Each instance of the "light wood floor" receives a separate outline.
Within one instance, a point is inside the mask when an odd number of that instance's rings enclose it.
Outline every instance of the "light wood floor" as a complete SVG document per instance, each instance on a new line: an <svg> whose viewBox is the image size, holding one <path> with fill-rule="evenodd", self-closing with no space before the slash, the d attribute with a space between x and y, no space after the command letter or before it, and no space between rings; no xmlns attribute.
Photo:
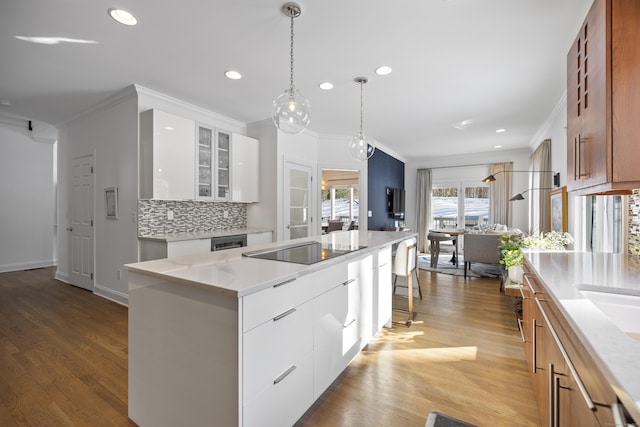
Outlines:
<svg viewBox="0 0 640 427"><path fill-rule="evenodd" d="M481 426L539 426L539 420L514 313L511 298L500 294L498 279L466 279L420 271L425 300L416 303L417 317L410 329L404 326L405 314L394 312L394 325L377 336L297 424L303 426L424 426L428 412L437 410ZM134 425L127 417L127 309L84 290L60 283L52 278L54 270L50 268L0 274L0 426L121 426ZM406 297L396 296L393 305L406 307Z"/></svg>

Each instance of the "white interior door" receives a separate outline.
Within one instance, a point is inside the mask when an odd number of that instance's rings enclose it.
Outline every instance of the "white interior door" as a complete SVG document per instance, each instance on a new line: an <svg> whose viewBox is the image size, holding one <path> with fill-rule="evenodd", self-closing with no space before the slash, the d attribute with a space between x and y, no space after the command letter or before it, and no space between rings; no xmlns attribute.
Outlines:
<svg viewBox="0 0 640 427"><path fill-rule="evenodd" d="M309 236L312 219L310 215L311 211L310 203L312 186L312 167L285 161L284 186L284 240L300 238Z"/></svg>
<svg viewBox="0 0 640 427"><path fill-rule="evenodd" d="M71 223L68 229L71 234L71 271L69 277L70 284L93 291L94 254L94 240L93 231L94 213L93 204L94 196L93 173L93 156L86 157L78 158L72 160L70 204L71 208Z"/></svg>

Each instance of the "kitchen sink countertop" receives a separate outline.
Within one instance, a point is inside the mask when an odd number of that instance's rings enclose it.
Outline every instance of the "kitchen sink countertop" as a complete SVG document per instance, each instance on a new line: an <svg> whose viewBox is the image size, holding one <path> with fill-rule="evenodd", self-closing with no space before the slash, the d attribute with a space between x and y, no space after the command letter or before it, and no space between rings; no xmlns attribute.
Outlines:
<svg viewBox="0 0 640 427"><path fill-rule="evenodd" d="M523 250L527 261L548 290L551 296L587 349L591 350L592 355L625 407L636 421L640 421L640 260L625 254L615 254L565 251L549 252L530 250Z"/></svg>
<svg viewBox="0 0 640 427"><path fill-rule="evenodd" d="M243 228L235 228L223 230L190 232L183 232L161 233L145 236L138 236L138 240L146 240L166 242L174 242L179 241L205 239L215 237L222 237L243 234L247 234L267 232L272 232L272 229L256 227L247 227Z"/></svg>

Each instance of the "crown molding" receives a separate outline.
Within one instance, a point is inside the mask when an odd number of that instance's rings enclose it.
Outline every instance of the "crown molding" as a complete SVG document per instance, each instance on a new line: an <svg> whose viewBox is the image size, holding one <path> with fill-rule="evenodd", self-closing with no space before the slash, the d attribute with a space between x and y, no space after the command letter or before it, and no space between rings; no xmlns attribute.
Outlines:
<svg viewBox="0 0 640 427"><path fill-rule="evenodd" d="M117 92L85 110L79 114L54 125L59 129L67 126L71 123L75 121L88 116L100 110L106 109L131 99L137 98L137 94L135 85L130 85Z"/></svg>
<svg viewBox="0 0 640 427"><path fill-rule="evenodd" d="M546 119L541 125L535 133L530 141L529 146L532 152L537 148L539 144L550 137L550 130L553 124L558 118L560 113L564 111L566 107L567 103L567 94L566 90L565 90L552 111Z"/></svg>

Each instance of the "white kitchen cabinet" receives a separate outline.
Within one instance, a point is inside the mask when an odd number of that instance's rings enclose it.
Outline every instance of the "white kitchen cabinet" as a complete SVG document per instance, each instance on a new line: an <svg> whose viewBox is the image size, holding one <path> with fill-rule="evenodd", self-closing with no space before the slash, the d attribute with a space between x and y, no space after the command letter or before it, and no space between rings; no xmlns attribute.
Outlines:
<svg viewBox="0 0 640 427"><path fill-rule="evenodd" d="M270 243L273 241L272 235L272 231L265 231L267 232L251 233L247 234L247 246L252 246L261 244Z"/></svg>
<svg viewBox="0 0 640 427"><path fill-rule="evenodd" d="M230 176L231 140L231 133L222 130L218 130L213 127L202 124L197 124L197 138L196 143L198 156L196 162L198 170L197 183L197 196L199 200L231 201L231 196L230 188L231 182Z"/></svg>
<svg viewBox="0 0 640 427"><path fill-rule="evenodd" d="M243 202L255 202L259 200L258 183L259 159L259 150L258 141L243 135L232 133L205 125L199 124L197 128L197 151L198 155L197 164L198 171L197 184L197 194L199 199L206 200Z"/></svg>
<svg viewBox="0 0 640 427"><path fill-rule="evenodd" d="M231 201L238 202L259 202L259 144L258 140L242 135L233 134L231 144L231 156L232 160L231 167Z"/></svg>
<svg viewBox="0 0 640 427"><path fill-rule="evenodd" d="M360 283L358 278L352 278L314 299L314 320L313 324L314 346L314 397L319 397L346 367L349 363L360 351L359 320Z"/></svg>
<svg viewBox="0 0 640 427"><path fill-rule="evenodd" d="M374 293L373 310L373 314L374 318L373 323L374 329L373 334L385 327L391 327L392 305L391 299L392 297L392 247L381 248L376 254L376 259L374 259L373 282Z"/></svg>
<svg viewBox="0 0 640 427"><path fill-rule="evenodd" d="M310 301L283 312L243 335L243 417L245 426L284 425L293 425L313 402L313 335L308 332L313 328L312 305Z"/></svg>
<svg viewBox="0 0 640 427"><path fill-rule="evenodd" d="M195 136L195 125L194 121L155 109L151 109L140 114L140 145L141 149L140 198L145 199L184 200L193 200L195 196L195 148L193 143Z"/></svg>
<svg viewBox="0 0 640 427"><path fill-rule="evenodd" d="M140 260L143 261L158 259L170 258L179 256L201 254L211 252L211 238L197 239L177 241L168 242L164 241L148 240L140 240Z"/></svg>

